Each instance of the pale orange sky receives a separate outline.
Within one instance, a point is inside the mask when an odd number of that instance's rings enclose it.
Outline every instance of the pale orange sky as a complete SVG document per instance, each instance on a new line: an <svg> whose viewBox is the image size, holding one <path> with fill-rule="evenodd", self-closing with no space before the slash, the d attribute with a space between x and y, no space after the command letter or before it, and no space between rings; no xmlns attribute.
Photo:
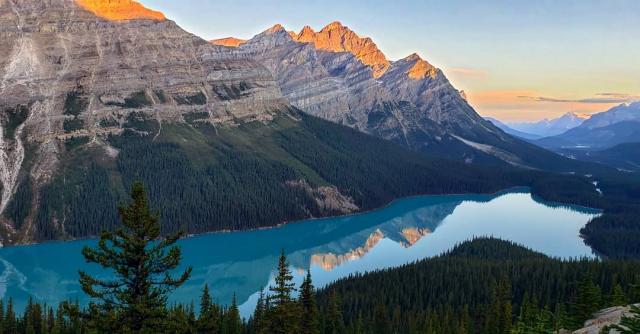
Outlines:
<svg viewBox="0 0 640 334"><path fill-rule="evenodd" d="M529 121L538 120L546 118L555 118L567 112L571 112L588 115L606 110L621 103L617 101L610 103L591 103L575 101L559 102L543 101L534 99L534 97L541 96L535 92L529 91L474 91L466 92L469 103L482 115L496 118L505 121Z"/></svg>

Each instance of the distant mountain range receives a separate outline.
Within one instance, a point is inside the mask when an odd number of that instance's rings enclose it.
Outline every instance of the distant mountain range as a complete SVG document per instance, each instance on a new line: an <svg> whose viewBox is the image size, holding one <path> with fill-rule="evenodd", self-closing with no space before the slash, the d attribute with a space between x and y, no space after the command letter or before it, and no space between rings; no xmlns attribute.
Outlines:
<svg viewBox="0 0 640 334"><path fill-rule="evenodd" d="M572 112L569 112L559 117L552 119L544 119L540 121L532 122L515 122L503 123L503 126L507 126L507 130L504 129L507 133L516 131L516 136L528 139L535 139L545 137L553 136L561 134L578 126L587 119L587 116L577 114Z"/></svg>
<svg viewBox="0 0 640 334"><path fill-rule="evenodd" d="M570 148L589 149L600 149L609 148L623 143L640 142L640 102L622 104L604 112L595 114L585 121L579 126L559 135L540 139L535 141L536 144L554 150Z"/></svg>
<svg viewBox="0 0 640 334"><path fill-rule="evenodd" d="M510 135L529 140L533 140L542 138L543 136L530 133L528 133L516 130L511 127L503 122L497 119L490 117L485 117L485 119L489 121L502 130Z"/></svg>

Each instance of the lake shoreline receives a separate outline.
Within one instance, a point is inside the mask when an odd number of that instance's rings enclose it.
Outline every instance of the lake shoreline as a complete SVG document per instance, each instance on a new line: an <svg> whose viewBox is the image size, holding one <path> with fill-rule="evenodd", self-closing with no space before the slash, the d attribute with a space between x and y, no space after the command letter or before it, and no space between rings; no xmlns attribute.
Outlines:
<svg viewBox="0 0 640 334"><path fill-rule="evenodd" d="M439 197L443 196L454 197L460 196L460 197L473 195L476 196L496 196L513 192L530 192L534 201L538 201L538 199L544 203L562 207L572 206L588 211L602 213L602 209L592 208L576 204L565 203L554 201L547 201L542 196L535 194L530 186L514 186L488 193L461 193L439 194L422 194L406 196L396 198L381 206L374 208L341 215L335 215L319 217L312 217L296 220L282 222L276 225L248 229L230 230L227 229L190 234L185 234L180 240L215 234L240 233L246 233L277 229L286 226L294 224L299 224L339 218L345 218L362 215L386 209L391 206L400 201L426 197ZM41 242L36 242L4 245L0 246L0 249L8 249L16 247L26 247L46 244L69 243L98 240L100 236L86 236L88 237L54 240L49 240Z"/></svg>

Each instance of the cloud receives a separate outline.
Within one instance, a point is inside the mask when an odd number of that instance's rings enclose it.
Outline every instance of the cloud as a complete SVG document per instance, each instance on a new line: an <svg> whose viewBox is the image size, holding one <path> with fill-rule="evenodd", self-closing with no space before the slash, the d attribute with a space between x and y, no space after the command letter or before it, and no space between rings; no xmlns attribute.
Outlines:
<svg viewBox="0 0 640 334"><path fill-rule="evenodd" d="M465 68L457 67L455 67L446 69L447 74L475 78L485 78L488 76L488 72L484 70L479 69Z"/></svg>
<svg viewBox="0 0 640 334"><path fill-rule="evenodd" d="M483 116L489 116L506 121L533 121L545 118L555 118L569 111L580 114L591 114L604 111L626 101L620 102L619 98L626 98L630 99L635 97L631 95L615 93L609 93L595 94L593 98L608 98L617 100L608 104L601 101L598 103L590 103L576 102L587 99L564 99L566 102L556 103L563 99L553 98L545 98L538 92L531 90L509 90L475 91L472 90L467 92L468 100L473 107ZM552 100L556 102L541 102L541 101Z"/></svg>
<svg viewBox="0 0 640 334"><path fill-rule="evenodd" d="M524 95L518 96L518 98L536 101L539 102L548 102L571 103L599 104L623 103L638 100L640 100L640 95L636 95L620 93L599 93L591 97L576 99L564 99L549 97Z"/></svg>

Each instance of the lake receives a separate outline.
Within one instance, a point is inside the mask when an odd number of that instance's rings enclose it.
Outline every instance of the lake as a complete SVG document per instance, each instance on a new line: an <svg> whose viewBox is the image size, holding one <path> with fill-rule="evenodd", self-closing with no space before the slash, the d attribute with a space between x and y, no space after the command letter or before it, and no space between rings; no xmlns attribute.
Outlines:
<svg viewBox="0 0 640 334"><path fill-rule="evenodd" d="M491 195L467 195L423 196L401 199L381 209L357 215L296 222L272 229L225 233L215 233L191 237L180 241L183 250L184 264L193 266L192 278L171 296L171 302L198 302L203 284L208 284L215 299L226 305L236 293L242 314L246 316L252 312L260 291L273 283L273 275L281 248L286 251L296 283L300 284L307 270L311 271L315 286L319 287L354 273L392 267L437 255L474 236L492 236L513 241L554 257L591 257L595 256L579 235L579 230L592 218L599 215L599 211L582 207L543 202L533 197L527 189L515 189ZM6 299L12 296L17 308L23 308L29 297L54 305L63 300L70 299L87 303L78 283L78 270L82 269L94 275L105 275L98 266L86 264L81 255L82 246L96 244L95 239L80 241L49 243L0 249L0 297Z"/></svg>

